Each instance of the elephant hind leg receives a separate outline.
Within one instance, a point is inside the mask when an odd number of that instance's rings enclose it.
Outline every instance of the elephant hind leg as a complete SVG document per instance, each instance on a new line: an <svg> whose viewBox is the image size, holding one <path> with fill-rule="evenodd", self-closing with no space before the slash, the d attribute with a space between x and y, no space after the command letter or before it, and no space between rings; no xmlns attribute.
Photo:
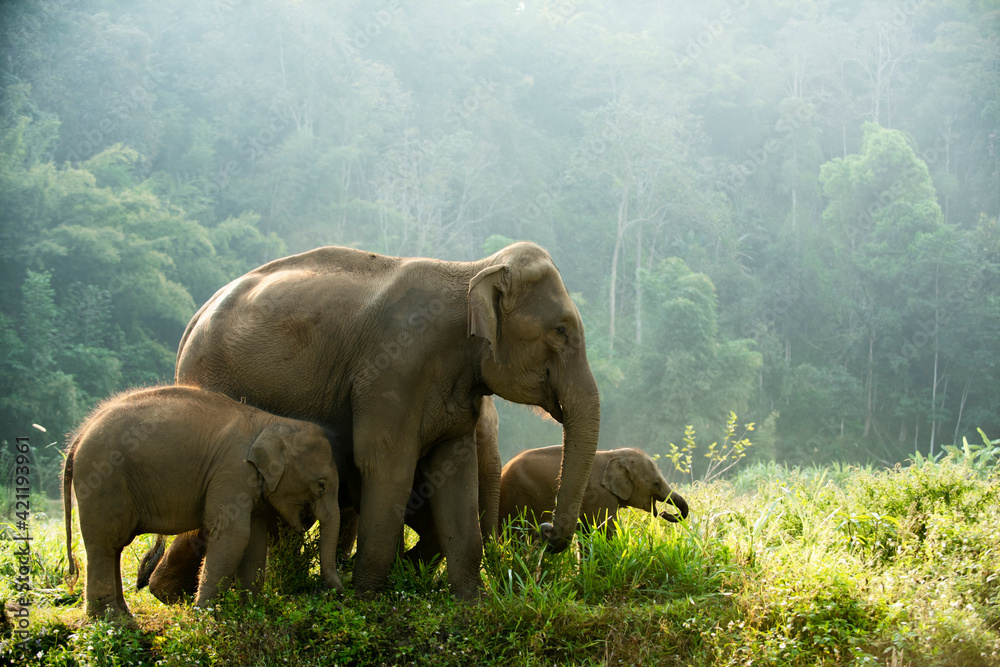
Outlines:
<svg viewBox="0 0 1000 667"><path fill-rule="evenodd" d="M352 505L345 507L341 507L341 518L337 552L337 557L339 562L344 562L350 559L356 543L358 531L358 515Z"/></svg>
<svg viewBox="0 0 1000 667"><path fill-rule="evenodd" d="M101 522L94 519L104 508L99 505L89 505L85 502L80 511L80 524L87 560L84 598L86 602L86 614L92 618L109 612L126 616L131 615L124 600L120 565L122 551L133 540L135 525L128 512Z"/></svg>
<svg viewBox="0 0 1000 667"><path fill-rule="evenodd" d="M483 546L478 508L477 471L474 444L470 436L439 444L428 456L426 467L428 479L437 481L436 487L428 496L440 550L445 559L451 591L458 598L470 601L478 601L481 593L480 569L483 555ZM471 450L473 460L468 461Z"/></svg>
<svg viewBox="0 0 1000 667"><path fill-rule="evenodd" d="M178 604L186 598L196 595L198 584L198 578L207 545L207 530L202 529L177 535L149 577L149 588L155 597L166 604Z"/></svg>
<svg viewBox="0 0 1000 667"><path fill-rule="evenodd" d="M419 495L418 489L422 487L427 478L422 474L417 474L409 505L412 509L407 510L405 523L418 534L418 541L412 548L402 554L403 558L414 565L421 563L428 565L436 564L440 558L442 551L429 501L425 502ZM403 544L401 539L400 547L402 551Z"/></svg>
<svg viewBox="0 0 1000 667"><path fill-rule="evenodd" d="M136 585L136 591L141 590L149 584L150 577L164 555L165 549L165 540L163 535L157 535L156 543L143 555L137 570Z"/></svg>
<svg viewBox="0 0 1000 667"><path fill-rule="evenodd" d="M89 617L99 617L109 612L126 616L130 615L122 590L120 565L121 553L124 547L116 544L111 546L90 544L85 543L87 555L87 572L85 590L86 612Z"/></svg>

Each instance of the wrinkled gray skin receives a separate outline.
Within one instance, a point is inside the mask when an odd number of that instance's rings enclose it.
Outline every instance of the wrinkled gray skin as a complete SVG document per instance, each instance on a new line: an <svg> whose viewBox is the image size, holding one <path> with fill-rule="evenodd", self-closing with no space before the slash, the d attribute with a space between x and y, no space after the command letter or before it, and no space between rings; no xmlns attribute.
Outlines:
<svg viewBox="0 0 1000 667"><path fill-rule="evenodd" d="M643 451L633 448L597 451L579 515L584 527L601 526L609 537L614 534L618 510L623 507L632 507L655 514L657 501L670 503L680 511L680 520L688 517L688 506L684 498L672 490L654 461ZM559 471L559 446L522 451L503 466L500 489L500 524L513 521L523 513L531 524L548 520L555 505ZM678 516L664 509L659 516L667 521L678 522Z"/></svg>
<svg viewBox="0 0 1000 667"><path fill-rule="evenodd" d="M475 437L478 465L480 529L483 540L496 536L498 526L501 462L498 439L499 417L492 397L484 397L481 411L475 429ZM435 469L421 463L418 467L408 506L406 522L420 537L418 543L404 555L412 561L430 562L443 552L440 538L435 524L428 491L432 491L444 471Z"/></svg>
<svg viewBox="0 0 1000 667"><path fill-rule="evenodd" d="M205 607L236 578L248 590L256 589L266 564L267 530L264 524L267 511L273 509L295 528L302 530L300 516L306 509L320 521L321 571L327 586L343 590L335 565L339 525L338 478L331 454L331 445L322 428L310 423L277 417L218 394L191 387L172 386L144 389L119 395L101 404L78 430L67 451L63 480L67 546L70 576L77 571L72 552L72 497L75 490L82 536L87 555L86 612L91 618L109 612L130 615L123 596L120 566L121 551L140 533L175 534L205 526L207 553L200 575L196 605Z"/></svg>
<svg viewBox="0 0 1000 667"><path fill-rule="evenodd" d="M178 536L171 550L165 550L166 543L162 535L143 557L137 570L136 589L140 590L148 585L154 595L164 603L175 604L197 593L198 574L204 553L205 533L203 529ZM475 438L479 471L479 489L480 529L483 540L493 537L497 531L501 464L498 441L499 420L493 397L483 397L482 407L475 431ZM425 465L418 465L404 522L420 536L417 545L401 555L412 563L432 564L439 558L442 552L440 538L436 529L429 499L435 488L433 483L444 472L434 470ZM341 506L340 538L338 545L338 558L346 560L354 549L357 535L358 515L352 503ZM269 521L270 535L278 533L275 521Z"/></svg>
<svg viewBox="0 0 1000 667"><path fill-rule="evenodd" d="M600 409L597 386L588 363L582 321L549 254L533 243L515 243L485 259L466 263L382 256L348 248L327 247L270 262L223 287L195 315L182 338L177 361L176 381L218 391L274 413L321 423L336 434L335 457L341 478L342 502L360 511L353 584L361 596L384 587L409 507L418 469L435 474L426 502L448 571L451 592L463 599L478 600L481 586L480 465L474 434L485 396L495 394L512 401L541 407L565 427L559 507L549 531L549 550L564 550L572 537L598 436ZM499 454L486 478L499 479Z"/></svg>

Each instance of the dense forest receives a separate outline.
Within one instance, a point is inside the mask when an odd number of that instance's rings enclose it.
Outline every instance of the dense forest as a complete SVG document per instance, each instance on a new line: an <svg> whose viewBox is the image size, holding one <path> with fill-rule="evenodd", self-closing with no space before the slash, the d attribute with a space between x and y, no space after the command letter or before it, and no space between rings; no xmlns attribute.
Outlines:
<svg viewBox="0 0 1000 667"><path fill-rule="evenodd" d="M630 444L663 455L693 426L700 443L721 439L730 413L755 424L753 456L794 463L840 460L889 464L1000 428L1000 12L993 0L811 0L674 2L589 0L320 2L315 0L114 1L16 0L0 7L0 439L48 431L32 442L60 442L95 402L122 388L171 380L178 338L197 307L227 281L270 259L330 243L384 253L461 260L483 257L513 240L532 239L550 251L586 322L589 355L602 393L602 449ZM522 408L502 407L503 458L522 447L555 444L559 429ZM58 447L39 448L38 456L58 461Z"/></svg>

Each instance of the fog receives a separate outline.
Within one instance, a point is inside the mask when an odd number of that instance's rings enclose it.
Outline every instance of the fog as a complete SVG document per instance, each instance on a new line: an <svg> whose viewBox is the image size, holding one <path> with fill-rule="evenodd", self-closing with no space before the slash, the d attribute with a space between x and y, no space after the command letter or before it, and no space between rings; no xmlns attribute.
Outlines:
<svg viewBox="0 0 1000 667"><path fill-rule="evenodd" d="M950 446L1000 436L1000 12L988 1L700 2L330 2L275 0L12 2L0 6L3 102L0 111L0 438L11 442L37 422L57 441L97 402L121 388L171 381L179 335L194 312L217 288L267 260L324 245L345 245L385 254L465 260L486 256L514 240L533 240L550 251L585 321L589 355L602 397L601 449L631 445L665 457L684 447L686 426L695 432L694 478L704 474L709 444L724 441L734 412L733 440L748 436L747 459L800 465L838 461L888 465ZM520 406L503 404L500 431L504 461L522 448L558 444L562 429Z"/></svg>

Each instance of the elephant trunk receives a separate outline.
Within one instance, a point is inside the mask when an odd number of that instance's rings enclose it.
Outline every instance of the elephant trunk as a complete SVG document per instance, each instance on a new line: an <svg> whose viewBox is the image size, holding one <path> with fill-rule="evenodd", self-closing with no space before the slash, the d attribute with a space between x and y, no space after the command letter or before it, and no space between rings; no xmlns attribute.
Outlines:
<svg viewBox="0 0 1000 667"><path fill-rule="evenodd" d="M678 519L677 515L672 513L665 509L658 515L663 519L672 522L677 522L680 520L686 520L689 514L689 508L687 502L682 496L675 492L671 492L670 496L667 498L666 503L674 505L680 513L680 518Z"/></svg>
<svg viewBox="0 0 1000 667"><path fill-rule="evenodd" d="M575 376L573 381L567 382L559 393L563 416L564 435L559 489L551 526L542 526L543 532L548 542L547 551L558 552L566 548L571 541L576 527L598 442L600 423L600 402L596 382L584 359L583 371Z"/></svg>
<svg viewBox="0 0 1000 667"><path fill-rule="evenodd" d="M325 584L343 594L343 586L337 570L336 556L339 538L340 514L336 490L335 488L332 493L328 492L315 503L314 511L320 523L320 568Z"/></svg>

